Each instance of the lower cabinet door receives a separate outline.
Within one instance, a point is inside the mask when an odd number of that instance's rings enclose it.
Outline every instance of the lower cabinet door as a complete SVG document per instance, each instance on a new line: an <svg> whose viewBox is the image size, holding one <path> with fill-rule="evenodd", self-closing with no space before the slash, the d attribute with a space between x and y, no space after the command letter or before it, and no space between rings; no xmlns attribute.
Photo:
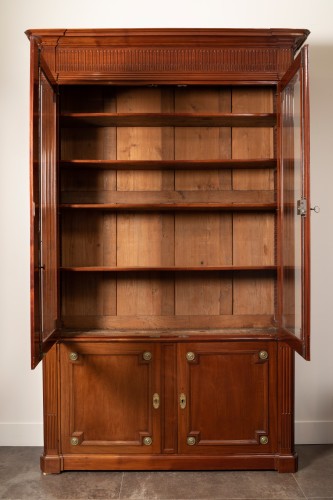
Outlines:
<svg viewBox="0 0 333 500"><path fill-rule="evenodd" d="M61 382L61 441L62 453L110 453L117 454L124 453L147 454L160 452L160 373L159 346L141 343L72 343L65 343L60 346Z"/></svg>
<svg viewBox="0 0 333 500"><path fill-rule="evenodd" d="M202 455L237 453L272 453L276 448L277 419L276 398L277 394L276 365L276 346L274 342L253 342L191 343L179 345L178 354L179 379L178 394L179 435L178 448L180 453Z"/></svg>

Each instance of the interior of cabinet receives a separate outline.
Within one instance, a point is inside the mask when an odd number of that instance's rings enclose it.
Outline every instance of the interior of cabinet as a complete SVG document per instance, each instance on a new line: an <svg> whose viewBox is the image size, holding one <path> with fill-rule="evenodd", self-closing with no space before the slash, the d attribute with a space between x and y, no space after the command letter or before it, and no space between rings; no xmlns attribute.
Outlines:
<svg viewBox="0 0 333 500"><path fill-rule="evenodd" d="M276 113L273 86L179 86L139 87L91 86L63 86L60 91L60 166L61 312L63 329L127 329L170 330L240 328L266 328L273 325L276 312L276 174L275 131Z"/></svg>

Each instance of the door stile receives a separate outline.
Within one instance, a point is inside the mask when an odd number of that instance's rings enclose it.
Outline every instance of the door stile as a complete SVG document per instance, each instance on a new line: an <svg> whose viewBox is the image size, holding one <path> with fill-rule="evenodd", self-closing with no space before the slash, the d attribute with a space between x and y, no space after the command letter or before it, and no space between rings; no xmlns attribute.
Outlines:
<svg viewBox="0 0 333 500"><path fill-rule="evenodd" d="M38 145L39 137L39 49L34 39L32 39L30 46L31 65L30 74L30 252L31 256L30 273L30 289L31 333L31 368L35 368L41 359L40 317L40 276L41 272L40 265L40 247L39 243L40 237L40 182L38 153L39 149Z"/></svg>

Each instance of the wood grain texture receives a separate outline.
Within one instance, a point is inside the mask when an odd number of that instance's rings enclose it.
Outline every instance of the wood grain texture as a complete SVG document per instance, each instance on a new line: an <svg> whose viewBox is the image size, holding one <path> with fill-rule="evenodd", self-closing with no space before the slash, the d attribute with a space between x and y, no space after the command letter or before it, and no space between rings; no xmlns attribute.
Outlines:
<svg viewBox="0 0 333 500"><path fill-rule="evenodd" d="M187 396L186 409L179 408L179 448L182 453L197 455L200 448L200 453L209 455L242 452L246 450L259 453L262 451L271 452L276 449L276 429L274 425L276 390L275 371L276 347L273 343L251 344L241 343L183 344L179 346L178 364L180 368L179 381L179 391ZM263 348L268 354L268 359L260 361L259 352ZM270 437L268 444L262 445L259 438L263 435ZM195 438L195 445L191 446L187 444L187 437ZM186 358L188 352L194 353L194 359L190 361ZM219 381L219 387L216 386L216 377Z"/></svg>
<svg viewBox="0 0 333 500"><path fill-rule="evenodd" d="M60 410L58 406L59 398L59 381L58 346L53 346L49 351L43 362L43 383L44 405L44 448L43 455L41 459L41 466L44 473L59 473L61 470L61 451L59 445L59 428Z"/></svg>
<svg viewBox="0 0 333 500"><path fill-rule="evenodd" d="M44 363L45 450L41 462L43 472L51 473L63 470L172 470L269 469L294 473L298 461L293 449L293 351L301 346L280 325L286 276L287 262L293 263L291 237L293 225L281 211L282 191L294 186L286 173L284 187L278 177L281 173L281 115L279 105L282 91L297 72L295 65L283 76L307 36L308 30L225 30L215 29L73 30L28 30L32 46L31 119L36 133L38 59L46 70L41 88L45 128L41 127L43 178L38 182L38 136L31 134L32 202L42 193L41 222L48 229L42 239L50 251L46 255L46 286L41 318L49 329L59 300L62 306L59 344L51 349ZM59 115L51 113L56 108L49 81L58 82ZM38 247L38 217L32 221L32 246ZM305 107L305 148L308 152L308 111ZM296 59L306 77L306 53ZM32 281L38 278L35 267L38 252L33 252ZM56 228L60 223L60 260L57 254ZM283 223L287 251L281 259ZM155 393L161 398L158 409L152 404ZM186 395L186 408L180 408L180 394ZM56 118L60 127L59 142L55 140ZM31 298L40 316L36 300L37 284ZM59 150L59 175L53 167ZM38 349L38 334L33 333L32 344ZM301 94L308 100L306 81ZM188 446L187 438L195 438L195 445ZM152 437L152 443L144 445L144 437ZM194 360L186 358L187 352L194 352ZM286 147L287 157L292 150L290 141ZM284 300L292 296L293 283ZM305 284L309 286L309 273L305 273ZM309 313L305 311L304 321L309 323ZM151 359L145 359L144 352L151 352ZM259 439L268 436L267 445Z"/></svg>
<svg viewBox="0 0 333 500"><path fill-rule="evenodd" d="M43 48L45 56L59 83L72 83L102 81L118 81L123 83L128 81L163 82L193 82L200 83L217 80L245 82L276 81L286 71L292 60L293 56L308 36L309 30L277 29L260 30L218 29L211 30L203 29L134 29L124 30L30 30L26 32L30 39L36 39Z"/></svg>
<svg viewBox="0 0 333 500"><path fill-rule="evenodd" d="M130 334L134 331L142 329L150 330L152 336L156 330L171 331L177 329L180 334L187 334L188 329L203 329L206 331L212 328L215 329L241 328L252 329L271 328L275 326L273 314L256 314L251 310L245 313L242 310L238 313L219 315L209 315L205 314L195 315L174 315L174 313L162 315L152 315L151 312L155 304L156 309L161 308L160 289L157 290L158 299L150 306L146 304L140 314L133 314L132 310L137 310L138 299L134 302L133 306L128 305L127 310L131 315L126 316L118 314L118 316L99 313L98 302L93 299L87 303L87 310L82 310L83 306L78 306L69 310L68 307L62 318L64 328L82 331L96 330L109 330L111 337L114 330L122 329ZM166 306L170 304L166 299ZM141 314L148 310L148 314ZM129 287L130 283L124 284ZM254 339L256 334L254 330ZM86 296L82 297L87 300Z"/></svg>
<svg viewBox="0 0 333 500"><path fill-rule="evenodd" d="M128 345L94 343L82 345L72 344L61 346L61 361L63 382L62 387L62 453L81 453L82 449L89 453L100 452L102 448L105 453L155 453L160 451L160 409L153 409L152 400L154 393L160 393L160 353L159 346L150 344ZM72 446L70 440L73 436L79 438L79 446ZM143 442L145 437L152 437L151 446L145 446ZM79 358L72 362L69 357L71 352L76 352ZM152 359L148 360L144 359L144 352L150 352Z"/></svg>
<svg viewBox="0 0 333 500"><path fill-rule="evenodd" d="M175 131L175 160L180 160L227 159L231 158L230 143L231 133L230 128L211 127L207 126L197 127L188 127L180 128L176 126ZM231 111L231 101L230 90L226 90L217 88L212 88L203 92L202 89L193 89L183 88L175 91L175 111L179 112L196 113L208 112L213 113L225 113ZM216 170L201 172L196 171L188 172L177 172L175 178L175 190L210 190L231 189L231 177L230 172L224 172Z"/></svg>

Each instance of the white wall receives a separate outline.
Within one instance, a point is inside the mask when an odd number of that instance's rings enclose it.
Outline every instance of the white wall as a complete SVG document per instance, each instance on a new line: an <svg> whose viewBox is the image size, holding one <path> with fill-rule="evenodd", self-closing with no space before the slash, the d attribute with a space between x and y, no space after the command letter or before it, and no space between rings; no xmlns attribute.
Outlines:
<svg viewBox="0 0 333 500"><path fill-rule="evenodd" d="M30 372L29 345L29 227L28 204L29 43L23 33L27 28L96 28L149 27L196 27L307 28L311 30L310 45L312 168L312 202L321 206L321 213L312 217L312 363L297 359L296 396L296 437L298 443L333 443L333 365L331 358L333 339L330 314L333 308L331 283L333 275L333 232L332 217L333 165L331 161L333 101L333 32L332 28L333 0L281 0L274 2L267 0L182 0L169 0L165 2L153 0L61 0L54 2L38 0L1 0L0 39L0 159L0 236L0 424L0 445L40 445L42 441L42 402L41 369Z"/></svg>

